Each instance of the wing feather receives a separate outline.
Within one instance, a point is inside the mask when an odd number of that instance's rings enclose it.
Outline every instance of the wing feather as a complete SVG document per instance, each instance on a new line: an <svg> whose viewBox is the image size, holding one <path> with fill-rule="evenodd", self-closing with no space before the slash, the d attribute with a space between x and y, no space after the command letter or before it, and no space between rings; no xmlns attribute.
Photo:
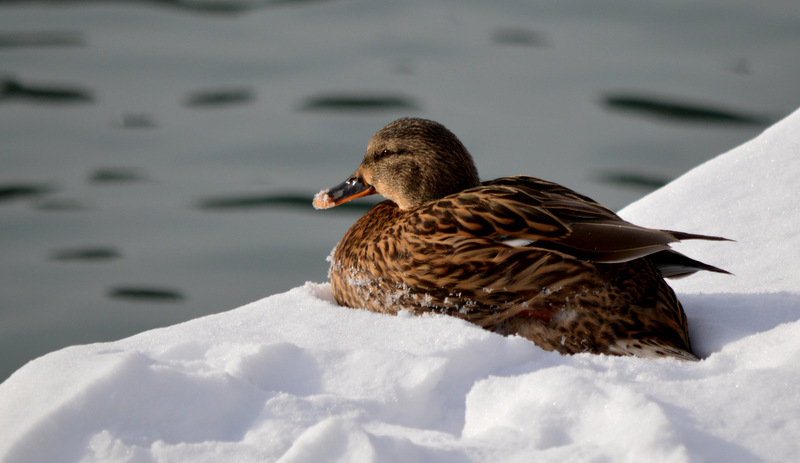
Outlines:
<svg viewBox="0 0 800 463"><path fill-rule="evenodd" d="M425 206L419 215L428 227L419 227L422 232L440 232L445 228L452 232L485 238L508 245L524 243L528 247L557 251L582 260L600 263L612 263L625 262L648 256L664 253L658 261L663 263L666 276L684 276L699 270L707 270L728 273L723 270L690 259L671 250L669 244L685 239L726 240L725 238L641 227L624 220L615 213L587 197L562 186L532 177L518 176L488 181L477 187L449 196Z"/></svg>

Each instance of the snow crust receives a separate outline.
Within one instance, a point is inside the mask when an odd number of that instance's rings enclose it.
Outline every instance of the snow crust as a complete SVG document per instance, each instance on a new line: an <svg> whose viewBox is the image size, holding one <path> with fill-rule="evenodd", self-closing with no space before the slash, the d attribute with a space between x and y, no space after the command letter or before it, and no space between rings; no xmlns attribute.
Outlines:
<svg viewBox="0 0 800 463"><path fill-rule="evenodd" d="M800 217L797 212L800 166L800 114L798 110L757 138L690 171L681 178L623 210L623 217L643 225L731 237L736 243L696 242L679 246L691 256L731 271L737 276L709 274L693 276L674 284L689 316L693 343L704 360L698 363L587 355L565 356L541 351L525 339L494 335L460 320L439 316L388 316L335 306L329 284L310 283L239 308L114 342L70 347L32 361L0 385L0 459L4 462L206 462L276 461L280 462L645 461L793 461L800 452L800 273Z"/></svg>
<svg viewBox="0 0 800 463"><path fill-rule="evenodd" d="M322 190L315 195L313 199L313 207L316 209L327 209L332 207L335 205L333 201L328 194L329 190L325 189L326 190Z"/></svg>

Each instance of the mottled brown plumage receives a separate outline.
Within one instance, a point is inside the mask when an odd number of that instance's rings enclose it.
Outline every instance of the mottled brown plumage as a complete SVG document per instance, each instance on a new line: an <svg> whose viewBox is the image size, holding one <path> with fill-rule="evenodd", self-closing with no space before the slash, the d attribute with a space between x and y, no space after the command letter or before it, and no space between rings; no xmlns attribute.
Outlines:
<svg viewBox="0 0 800 463"><path fill-rule="evenodd" d="M644 228L629 223L594 201L557 184L530 177L507 177L481 183L469 152L453 134L437 122L404 117L374 134L359 170L343 184L319 193L313 202L317 208L332 207L359 196L377 193L389 199L375 206L352 226L333 251L329 276L338 304L392 314L404 309L416 314L431 312L450 314L502 334L519 334L547 350L569 353L587 352L648 357L670 356L690 360L697 359L691 348L684 311L663 277L683 276L702 270L728 273L670 250L669 244L682 239L719 240L723 238Z"/></svg>

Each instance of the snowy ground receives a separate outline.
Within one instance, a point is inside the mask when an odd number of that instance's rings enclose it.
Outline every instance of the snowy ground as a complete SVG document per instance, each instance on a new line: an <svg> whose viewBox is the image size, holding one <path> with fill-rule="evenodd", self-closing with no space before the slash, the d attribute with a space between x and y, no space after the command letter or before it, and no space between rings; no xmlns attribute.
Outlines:
<svg viewBox="0 0 800 463"><path fill-rule="evenodd" d="M582 355L568 357L541 351L524 339L500 337L449 317L384 316L335 306L328 284L308 284L231 311L140 334L121 341L67 348L29 363L0 386L0 460L5 462L116 461L265 461L450 462L473 461L791 461L800 453L800 296L799 277L800 221L796 212L800 169L800 114L799 110L756 139L701 166L623 211L624 217L641 224L735 238L736 243L687 243L679 248L692 256L732 271L737 276L698 275L674 284L688 312L696 351L706 358L698 363Z"/></svg>

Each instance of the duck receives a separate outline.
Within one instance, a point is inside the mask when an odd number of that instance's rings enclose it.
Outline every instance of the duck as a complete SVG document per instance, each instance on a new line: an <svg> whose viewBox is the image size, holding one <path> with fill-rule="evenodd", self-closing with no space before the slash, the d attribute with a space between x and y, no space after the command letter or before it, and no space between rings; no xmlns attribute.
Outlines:
<svg viewBox="0 0 800 463"><path fill-rule="evenodd" d="M516 175L481 182L472 156L459 139L443 125L431 120L405 117L391 122L373 135L359 168L342 183L319 192L312 201L316 209L328 209L373 193L385 198L354 223L330 253L329 280L338 305L395 315L402 310L417 315L436 313L457 317L499 334L522 336L544 350L567 354L588 353L649 358L668 357L692 361L700 360L691 347L686 313L665 278L685 277L699 271L730 273L676 252L669 245L682 240L726 241L721 237L635 226L593 200L566 187L534 177Z"/></svg>

